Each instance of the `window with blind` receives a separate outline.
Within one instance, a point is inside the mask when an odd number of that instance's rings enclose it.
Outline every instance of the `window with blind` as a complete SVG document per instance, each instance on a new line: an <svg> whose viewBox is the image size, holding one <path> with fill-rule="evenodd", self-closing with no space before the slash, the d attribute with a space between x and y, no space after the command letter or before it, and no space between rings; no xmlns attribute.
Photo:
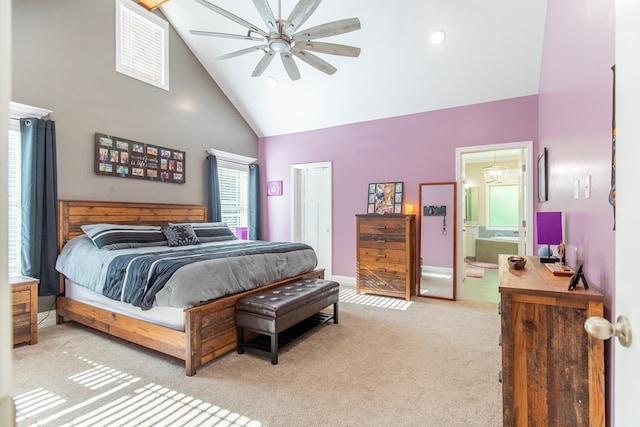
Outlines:
<svg viewBox="0 0 640 427"><path fill-rule="evenodd" d="M131 77L169 91L168 42L168 33L169 29L168 22L164 20L129 0L116 0L116 71Z"/></svg>
<svg viewBox="0 0 640 427"><path fill-rule="evenodd" d="M8 270L9 274L20 274L20 253L21 203L20 144L20 123L18 119L10 118L8 141Z"/></svg>
<svg viewBox="0 0 640 427"><path fill-rule="evenodd" d="M489 184L487 195L487 229L500 230L518 230L518 212L519 190L517 184Z"/></svg>
<svg viewBox="0 0 640 427"><path fill-rule="evenodd" d="M248 227L248 165L235 164L222 160L218 160L218 173L220 189L222 220L232 229L236 227Z"/></svg>

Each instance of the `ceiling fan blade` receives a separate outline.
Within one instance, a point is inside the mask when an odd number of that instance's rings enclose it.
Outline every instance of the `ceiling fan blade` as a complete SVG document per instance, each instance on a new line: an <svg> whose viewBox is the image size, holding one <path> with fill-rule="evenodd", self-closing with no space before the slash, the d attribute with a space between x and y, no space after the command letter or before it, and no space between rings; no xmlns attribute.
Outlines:
<svg viewBox="0 0 640 427"><path fill-rule="evenodd" d="M285 69L291 80L297 80L301 78L300 73L298 68L293 59L291 53L281 53L280 55Z"/></svg>
<svg viewBox="0 0 640 427"><path fill-rule="evenodd" d="M312 51L320 53L324 53L334 55L354 57L358 57L361 51L361 49L357 47L331 43L327 43L312 41L307 41L303 42L299 42L295 44L295 48L300 48L301 50Z"/></svg>
<svg viewBox="0 0 640 427"><path fill-rule="evenodd" d="M296 5L289 16L287 20L287 25L283 29L283 33L288 36L290 35L298 28L304 23L320 4L322 0L300 0Z"/></svg>
<svg viewBox="0 0 640 427"><path fill-rule="evenodd" d="M268 38L268 34L265 31L235 15L223 9L204 0L194 0L197 2L215 12L245 27L251 31L255 32L267 38Z"/></svg>
<svg viewBox="0 0 640 427"><path fill-rule="evenodd" d="M358 18L349 18L346 19L335 21L302 30L292 35L291 38L295 41L306 41L314 39L327 37L346 33L360 29L361 25Z"/></svg>
<svg viewBox="0 0 640 427"><path fill-rule="evenodd" d="M190 33L196 35L225 38L235 39L239 39L255 41L264 41L263 38L254 37L247 35L240 35L224 33L214 32L195 30L190 30Z"/></svg>
<svg viewBox="0 0 640 427"><path fill-rule="evenodd" d="M256 51L257 50L263 50L269 48L265 45L258 45L260 46L255 46L239 50L214 58L216 60L223 60L239 56Z"/></svg>
<svg viewBox="0 0 640 427"><path fill-rule="evenodd" d="M271 62L276 53L270 50L266 52L265 53L263 57L258 63L255 68L252 74L252 77L257 77L261 75L265 70Z"/></svg>
<svg viewBox="0 0 640 427"><path fill-rule="evenodd" d="M267 26L269 33L278 33L278 27L276 19L273 14L273 12L267 0L253 0L253 2L260 15Z"/></svg>
<svg viewBox="0 0 640 427"><path fill-rule="evenodd" d="M336 68L327 62L320 58L308 52L303 51L298 49L292 49L291 51L294 55L315 68L325 73L330 75L334 74L337 70Z"/></svg>

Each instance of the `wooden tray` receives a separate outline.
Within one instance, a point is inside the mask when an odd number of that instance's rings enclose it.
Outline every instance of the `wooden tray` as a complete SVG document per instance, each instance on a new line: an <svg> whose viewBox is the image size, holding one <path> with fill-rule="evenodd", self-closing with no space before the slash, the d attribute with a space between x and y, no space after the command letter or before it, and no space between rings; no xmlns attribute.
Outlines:
<svg viewBox="0 0 640 427"><path fill-rule="evenodd" d="M573 276L576 272L569 267L565 265L564 266L560 263L545 263L547 264L543 264L556 276Z"/></svg>

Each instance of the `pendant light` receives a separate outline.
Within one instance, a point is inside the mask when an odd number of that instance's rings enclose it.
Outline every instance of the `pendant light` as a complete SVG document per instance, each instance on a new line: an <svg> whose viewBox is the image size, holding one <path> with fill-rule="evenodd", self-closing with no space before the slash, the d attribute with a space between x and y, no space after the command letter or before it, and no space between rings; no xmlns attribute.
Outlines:
<svg viewBox="0 0 640 427"><path fill-rule="evenodd" d="M496 153L494 150L494 162L493 166L486 167L482 169L483 174L485 179L485 183L498 183L503 181L506 177L508 171L508 167L504 166L498 166L496 163Z"/></svg>

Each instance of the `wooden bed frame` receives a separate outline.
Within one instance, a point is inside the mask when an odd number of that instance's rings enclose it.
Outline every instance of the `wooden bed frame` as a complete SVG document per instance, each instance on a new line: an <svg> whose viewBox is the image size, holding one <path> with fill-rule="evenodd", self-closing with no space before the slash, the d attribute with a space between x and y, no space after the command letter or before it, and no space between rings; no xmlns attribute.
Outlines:
<svg viewBox="0 0 640 427"><path fill-rule="evenodd" d="M257 292L304 278L324 278L324 270L320 269L312 272L245 292L221 298L185 309L185 330L181 331L161 326L69 299L64 296L64 278L61 274L60 295L57 299L57 322L61 323L65 320L71 320L120 338L180 359L185 361L186 375L192 377L200 366L236 348L237 342L235 315L235 304L239 299ZM145 203L59 200L59 250L72 238L82 233L80 225L100 223L150 225L165 225L171 222L207 222L207 206Z"/></svg>

